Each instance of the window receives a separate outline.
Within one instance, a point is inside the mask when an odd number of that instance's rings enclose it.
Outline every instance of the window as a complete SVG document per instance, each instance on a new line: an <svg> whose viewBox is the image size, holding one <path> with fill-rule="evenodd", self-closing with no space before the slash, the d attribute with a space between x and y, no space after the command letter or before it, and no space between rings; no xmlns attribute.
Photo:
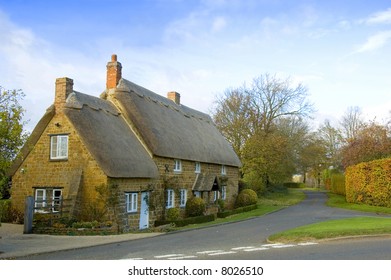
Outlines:
<svg viewBox="0 0 391 280"><path fill-rule="evenodd" d="M201 192L199 191L194 191L194 195L195 197L199 197L200 199L201 195Z"/></svg>
<svg viewBox="0 0 391 280"><path fill-rule="evenodd" d="M227 166L223 165L221 167L221 173L222 175L226 175L226 167Z"/></svg>
<svg viewBox="0 0 391 280"><path fill-rule="evenodd" d="M58 212L62 209L60 209L62 196L62 190L60 189L55 189L49 188L47 189L36 189L35 192L35 212L43 213L52 212Z"/></svg>
<svg viewBox="0 0 391 280"><path fill-rule="evenodd" d="M176 160L178 159L174 160L174 170L172 171L176 172L180 172L182 171L182 167L181 160Z"/></svg>
<svg viewBox="0 0 391 280"><path fill-rule="evenodd" d="M126 200L126 208L128 213L133 213L137 212L138 204L137 206L138 200L138 194L136 193L127 193L125 194Z"/></svg>
<svg viewBox="0 0 391 280"><path fill-rule="evenodd" d="M212 192L214 193L214 197L213 201L216 202L219 198L219 191L217 190Z"/></svg>
<svg viewBox="0 0 391 280"><path fill-rule="evenodd" d="M196 162L195 165L195 173L201 173L201 166L200 162Z"/></svg>
<svg viewBox="0 0 391 280"><path fill-rule="evenodd" d="M222 186L221 191L221 199L224 200L226 199L226 186Z"/></svg>
<svg viewBox="0 0 391 280"><path fill-rule="evenodd" d="M172 189L168 189L167 192L166 208L168 209L169 208L173 208L174 206L175 194L173 190Z"/></svg>
<svg viewBox="0 0 391 280"><path fill-rule="evenodd" d="M180 207L184 207L186 206L187 196L187 190L185 189L181 189L180 192Z"/></svg>
<svg viewBox="0 0 391 280"><path fill-rule="evenodd" d="M67 159L68 157L68 135L53 135L55 136L51 136L50 153L50 159Z"/></svg>

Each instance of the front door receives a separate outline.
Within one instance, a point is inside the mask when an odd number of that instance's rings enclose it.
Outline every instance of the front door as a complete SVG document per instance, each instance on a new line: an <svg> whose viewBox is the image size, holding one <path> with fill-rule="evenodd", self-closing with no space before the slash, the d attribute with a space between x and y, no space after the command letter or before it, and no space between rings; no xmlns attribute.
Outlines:
<svg viewBox="0 0 391 280"><path fill-rule="evenodd" d="M149 196L149 192L142 192L141 195L141 203L140 214L139 229L145 229L149 227L149 209L148 204Z"/></svg>

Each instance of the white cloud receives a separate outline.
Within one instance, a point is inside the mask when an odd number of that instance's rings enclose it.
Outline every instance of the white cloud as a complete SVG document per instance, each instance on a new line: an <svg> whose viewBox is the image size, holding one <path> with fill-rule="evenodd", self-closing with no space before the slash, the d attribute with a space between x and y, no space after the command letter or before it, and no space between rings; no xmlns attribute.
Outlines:
<svg viewBox="0 0 391 280"><path fill-rule="evenodd" d="M383 31L376 34L368 38L366 42L362 45L357 48L356 53L360 53L364 52L373 51L382 48L391 38L391 30L387 31Z"/></svg>
<svg viewBox="0 0 391 280"><path fill-rule="evenodd" d="M386 24L391 23L391 8L387 9L387 10L375 13L369 16L365 21L368 24Z"/></svg>
<svg viewBox="0 0 391 280"><path fill-rule="evenodd" d="M227 23L224 17L216 17L213 22L212 27L212 31L214 32L218 32L222 30L226 27Z"/></svg>

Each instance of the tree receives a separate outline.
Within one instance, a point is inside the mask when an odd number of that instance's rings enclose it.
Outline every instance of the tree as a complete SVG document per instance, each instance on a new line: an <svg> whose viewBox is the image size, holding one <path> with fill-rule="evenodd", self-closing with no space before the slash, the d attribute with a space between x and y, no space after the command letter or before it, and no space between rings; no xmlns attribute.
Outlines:
<svg viewBox="0 0 391 280"><path fill-rule="evenodd" d="M20 90L5 90L0 85L0 195L6 198L9 196L8 189L8 179L6 174L12 162L16 157L20 149L26 141L28 135L23 129L25 122L21 119L23 118L24 110L19 102L24 98L24 93Z"/></svg>
<svg viewBox="0 0 391 280"><path fill-rule="evenodd" d="M254 79L251 88L246 90L251 99L253 110L258 121L258 128L268 133L277 119L290 116L298 116L302 117L307 116L313 112L313 106L307 101L308 93L307 87L300 83L295 86L290 78L282 79L277 78L276 75L265 74Z"/></svg>
<svg viewBox="0 0 391 280"><path fill-rule="evenodd" d="M345 113L342 117L340 124L342 128L342 134L346 141L347 140L354 139L357 135L358 131L363 127L364 123L364 121L362 117L362 112L360 108L356 106L354 107L348 107L348 108Z"/></svg>
<svg viewBox="0 0 391 280"><path fill-rule="evenodd" d="M366 162L391 156L391 142L390 133L385 126L380 125L374 122L370 122L372 123L367 124L357 132L355 138L349 140L347 144L342 149L342 161L344 168L348 167L348 166L357 164L362 162Z"/></svg>
<svg viewBox="0 0 391 280"><path fill-rule="evenodd" d="M227 89L222 96L217 98L215 102L215 107L213 117L215 123L218 128L225 137L231 144L238 155L241 159L242 150L245 143L253 133L253 128L250 104L250 96L248 96L243 88L236 88L234 89Z"/></svg>
<svg viewBox="0 0 391 280"><path fill-rule="evenodd" d="M319 127L318 132L319 136L323 141L326 151L326 163L328 167L332 167L335 169L340 169L342 164L341 161L341 155L340 151L343 143L343 140L341 132L338 128L335 128L331 125L329 120L325 120L323 124Z"/></svg>

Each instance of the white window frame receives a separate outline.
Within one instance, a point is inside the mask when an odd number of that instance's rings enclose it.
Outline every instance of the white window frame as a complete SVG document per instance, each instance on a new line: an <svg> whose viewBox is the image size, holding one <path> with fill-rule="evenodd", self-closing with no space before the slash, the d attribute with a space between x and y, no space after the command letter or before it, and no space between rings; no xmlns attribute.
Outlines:
<svg viewBox="0 0 391 280"><path fill-rule="evenodd" d="M223 165L221 167L221 173L222 175L226 175L226 167L227 166Z"/></svg>
<svg viewBox="0 0 391 280"><path fill-rule="evenodd" d="M226 186L222 186L221 189L221 198L222 200L226 200Z"/></svg>
<svg viewBox="0 0 391 280"><path fill-rule="evenodd" d="M214 194L214 200L213 201L215 202L219 199L220 195L219 191L217 190L212 192L214 192L213 196Z"/></svg>
<svg viewBox="0 0 391 280"><path fill-rule="evenodd" d="M135 192L125 193L126 201L126 207L127 213L137 213L138 209L138 193Z"/></svg>
<svg viewBox="0 0 391 280"><path fill-rule="evenodd" d="M35 208L42 207L46 207L46 189L35 189ZM35 209L35 212L40 213L44 213L48 211L40 209L39 209ZM39 194L40 193L42 194Z"/></svg>
<svg viewBox="0 0 391 280"><path fill-rule="evenodd" d="M173 208L175 204L175 193L173 189L168 189L166 190L167 192L166 209Z"/></svg>
<svg viewBox="0 0 391 280"><path fill-rule="evenodd" d="M43 208L47 207L47 202L50 195L48 192L51 191L51 207L52 205L51 211L52 213L56 213L60 211L56 208L60 205L60 201L62 197L62 189L55 188L53 189L38 188L36 189L35 190L35 208ZM45 209L35 209L35 212L40 213L49 213L49 211ZM59 191L59 196L58 194Z"/></svg>
<svg viewBox="0 0 391 280"><path fill-rule="evenodd" d="M195 173L201 173L201 163L199 162L195 162Z"/></svg>
<svg viewBox="0 0 391 280"><path fill-rule="evenodd" d="M187 206L186 205L187 197L187 190L185 189L180 189L180 205L178 206L183 207Z"/></svg>
<svg viewBox="0 0 391 280"><path fill-rule="evenodd" d="M69 139L68 135L54 135L50 136L50 159L54 160L63 159L67 159L68 157L68 145Z"/></svg>
<svg viewBox="0 0 391 280"><path fill-rule="evenodd" d="M173 171L176 172L182 172L182 164L181 160L177 159L175 159L174 162L174 167Z"/></svg>
<svg viewBox="0 0 391 280"><path fill-rule="evenodd" d="M199 191L194 191L194 196L200 198L201 198L201 192Z"/></svg>

